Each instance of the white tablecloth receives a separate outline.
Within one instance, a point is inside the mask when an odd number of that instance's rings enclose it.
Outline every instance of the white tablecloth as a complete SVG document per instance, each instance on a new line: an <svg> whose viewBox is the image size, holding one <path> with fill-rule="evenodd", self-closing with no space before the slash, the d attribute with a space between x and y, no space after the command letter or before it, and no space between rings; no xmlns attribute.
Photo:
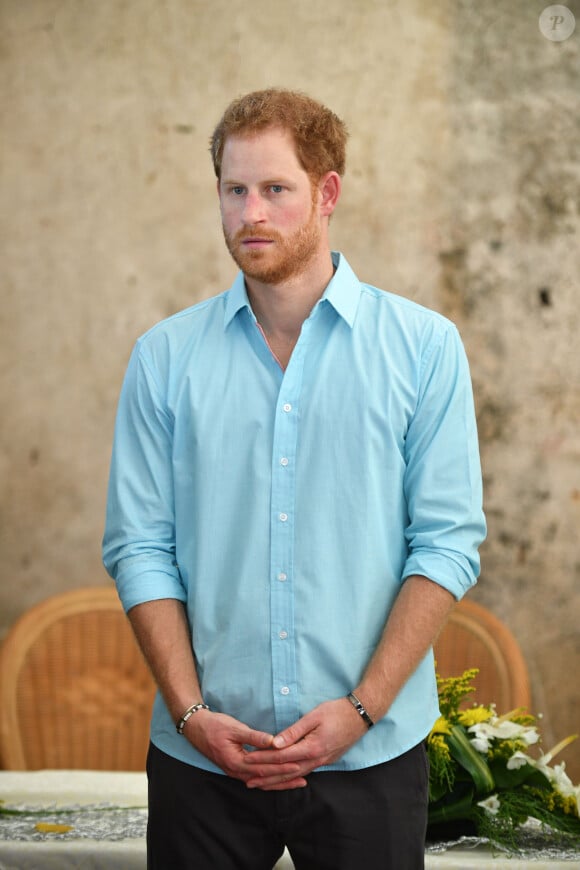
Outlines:
<svg viewBox="0 0 580 870"><path fill-rule="evenodd" d="M23 817L0 815L0 870L96 870L146 870L145 836L147 792L145 775L140 773L73 771L0 772L0 799L5 807L23 807L37 811L38 815ZM517 870L527 868L535 870L568 870L579 866L578 862L494 857L484 845L474 849L454 848L442 854L426 854L426 870ZM109 824L116 839L90 837L90 819L98 816ZM55 821L73 825L73 830L66 833L43 833L36 830L36 823ZM64 807L86 808L73 817L54 815L54 811ZM292 870L294 864L286 853L276 866L275 870ZM16 839L10 835L16 819L21 829L19 835L27 839ZM123 836L125 823L138 836ZM121 812L103 809L108 806L126 808ZM87 807L101 806L99 813L91 813Z"/></svg>
<svg viewBox="0 0 580 870"><path fill-rule="evenodd" d="M58 771L11 772L0 771L0 799L5 807L23 807L43 813L22 820L17 816L0 815L0 825L9 832L18 826L18 835L28 839L4 839L0 827L0 870L78 870L143 870L147 867L144 835L147 811L147 788L145 774L128 772ZM54 810L71 807L87 807L105 805L139 808L131 813L133 825L138 827L138 836L112 840L76 835L83 825L78 825L76 820L86 818L81 812L73 818L66 815L55 815ZM36 832L36 823L55 822L74 825L73 831L65 834ZM109 818L108 812L102 814Z"/></svg>

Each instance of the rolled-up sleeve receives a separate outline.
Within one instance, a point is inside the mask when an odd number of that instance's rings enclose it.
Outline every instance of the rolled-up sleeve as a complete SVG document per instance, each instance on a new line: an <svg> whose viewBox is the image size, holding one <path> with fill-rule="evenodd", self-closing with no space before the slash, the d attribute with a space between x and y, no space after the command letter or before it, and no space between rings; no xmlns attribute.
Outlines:
<svg viewBox="0 0 580 870"><path fill-rule="evenodd" d="M115 582L125 610L145 601L166 598L187 599L175 557L175 525L172 465L173 419L166 406L162 389L138 342L131 357L121 393L117 414L107 502L106 522L103 543L103 563Z"/></svg>
<svg viewBox="0 0 580 870"><path fill-rule="evenodd" d="M454 326L449 322L445 329L431 338L422 357L416 407L407 433L405 491L409 515L409 524L406 532L409 550L403 576L423 575L443 586L459 600L476 581L480 568L478 548L485 536L486 528L482 505L482 485L478 441L470 373L463 345Z"/></svg>

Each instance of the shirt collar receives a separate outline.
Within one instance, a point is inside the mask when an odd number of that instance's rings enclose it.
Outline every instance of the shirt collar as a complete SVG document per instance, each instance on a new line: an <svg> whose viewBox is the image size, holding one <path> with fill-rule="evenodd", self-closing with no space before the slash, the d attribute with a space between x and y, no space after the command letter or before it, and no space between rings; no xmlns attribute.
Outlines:
<svg viewBox="0 0 580 870"><path fill-rule="evenodd" d="M361 293L361 284L344 256L338 252L332 252L332 257L335 273L324 292L322 298L328 301L351 328L353 327Z"/></svg>
<svg viewBox="0 0 580 870"><path fill-rule="evenodd" d="M247 294L243 272L239 271L227 295L224 317L224 328L226 328L241 309L245 307L251 312L251 308Z"/></svg>
<svg viewBox="0 0 580 870"><path fill-rule="evenodd" d="M361 293L361 285L344 256L338 252L332 252L332 259L335 270L333 277L324 291L322 298L332 305L336 311L352 329L354 323ZM239 311L245 307L251 312L251 308L246 289L243 273L239 271L227 295L224 317L224 327L227 327Z"/></svg>

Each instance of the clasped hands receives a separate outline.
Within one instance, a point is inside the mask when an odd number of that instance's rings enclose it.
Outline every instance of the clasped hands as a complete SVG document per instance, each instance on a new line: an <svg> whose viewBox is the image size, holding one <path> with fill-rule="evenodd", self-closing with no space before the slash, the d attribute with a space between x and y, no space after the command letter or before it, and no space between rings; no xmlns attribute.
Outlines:
<svg viewBox="0 0 580 870"><path fill-rule="evenodd" d="M252 729L230 716L203 710L191 717L183 732L193 745L228 775L243 781L247 787L265 790L284 790L304 787L307 783L305 777L315 769L336 761L366 732L367 727L346 697L322 703L276 736Z"/></svg>

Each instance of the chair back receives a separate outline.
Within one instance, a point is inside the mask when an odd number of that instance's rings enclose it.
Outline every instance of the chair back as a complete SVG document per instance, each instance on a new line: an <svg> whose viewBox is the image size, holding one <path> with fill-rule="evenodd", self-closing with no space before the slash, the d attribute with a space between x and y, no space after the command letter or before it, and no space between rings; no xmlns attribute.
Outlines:
<svg viewBox="0 0 580 870"><path fill-rule="evenodd" d="M147 751L150 715L155 686L114 588L102 586L82 588L56 595L36 605L22 615L9 631L0 648L0 765L9 770L51 769L144 770Z"/></svg>
<svg viewBox="0 0 580 870"><path fill-rule="evenodd" d="M442 677L459 676L468 668L478 668L479 672L474 681L476 691L468 697L467 705L474 703L489 704L494 702L500 715L518 707L524 707L529 710L531 705L531 697L528 670L520 648L514 636L504 623L490 611L481 605L464 597L456 606L435 645L435 655L437 671Z"/></svg>

